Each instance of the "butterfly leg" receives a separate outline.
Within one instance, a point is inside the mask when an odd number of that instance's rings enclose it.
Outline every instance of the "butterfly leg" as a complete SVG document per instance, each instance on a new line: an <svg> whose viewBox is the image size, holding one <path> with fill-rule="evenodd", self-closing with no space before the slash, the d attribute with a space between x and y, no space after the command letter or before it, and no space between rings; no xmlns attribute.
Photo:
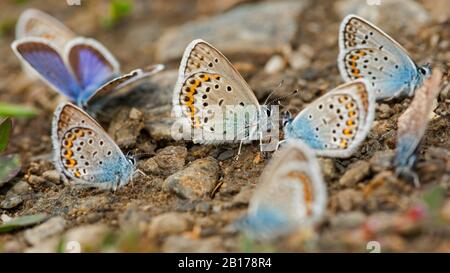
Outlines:
<svg viewBox="0 0 450 273"><path fill-rule="evenodd" d="M241 140L239 144L238 152L234 159L236 161L238 161L239 157L241 153L242 147L244 140Z"/></svg>
<svg viewBox="0 0 450 273"><path fill-rule="evenodd" d="M278 150L281 144L285 142L286 142L286 140L282 140L278 142L277 145L276 150Z"/></svg>
<svg viewBox="0 0 450 273"><path fill-rule="evenodd" d="M268 156L268 152L263 150L263 134L264 133L260 132L259 133L260 138L259 136L260 148L260 154L263 159L266 159Z"/></svg>

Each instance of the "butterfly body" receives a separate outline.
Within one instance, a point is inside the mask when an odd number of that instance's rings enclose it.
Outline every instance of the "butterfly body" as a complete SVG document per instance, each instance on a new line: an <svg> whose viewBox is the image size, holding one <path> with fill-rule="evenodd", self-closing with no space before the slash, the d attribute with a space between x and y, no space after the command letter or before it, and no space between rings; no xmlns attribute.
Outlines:
<svg viewBox="0 0 450 273"><path fill-rule="evenodd" d="M300 139L314 149L318 155L337 157L349 157L361 143L369 132L373 121L375 108L375 99L373 94L367 87L368 82L360 80L338 86L313 102L300 112L294 119L290 119L285 122L284 127L285 139Z"/></svg>
<svg viewBox="0 0 450 273"><path fill-rule="evenodd" d="M70 103L64 103L57 107L54 115L52 131L52 136L55 164L59 172L75 183L87 186L111 189L116 189L126 184L130 181L135 169L133 161L123 155L119 148L97 123L83 111Z"/></svg>
<svg viewBox="0 0 450 273"><path fill-rule="evenodd" d="M349 15L342 21L339 33L339 42L340 52L338 58L338 65L341 76L346 82L358 79L365 79L370 82L370 87L374 90L377 100L388 100L399 97L412 96L414 92L430 74L431 70L428 65L418 66L410 57L404 48L380 29L369 22L355 15Z"/></svg>
<svg viewBox="0 0 450 273"><path fill-rule="evenodd" d="M238 221L238 225L252 236L266 238L274 237L288 233L296 228L310 226L318 222L321 218L325 209L327 200L326 188L320 170L320 168L312 150L305 144L298 140L287 140L286 145L276 152L271 160L262 173L259 183L251 199L246 217Z"/></svg>

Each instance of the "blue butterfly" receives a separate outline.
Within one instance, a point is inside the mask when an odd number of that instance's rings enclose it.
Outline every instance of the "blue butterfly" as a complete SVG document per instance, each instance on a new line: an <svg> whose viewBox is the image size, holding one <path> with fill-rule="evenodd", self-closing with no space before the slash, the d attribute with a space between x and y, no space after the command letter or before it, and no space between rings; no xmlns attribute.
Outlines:
<svg viewBox="0 0 450 273"><path fill-rule="evenodd" d="M417 152L420 146L421 141L425 133L427 125L429 120L429 116L433 108L433 103L440 91L439 85L442 78L442 72L438 69L434 69L431 75L431 77L424 81L424 84L417 90L413 100L410 105L402 115L398 118L398 129L396 153L394 164L396 170L396 174L404 176L408 178L412 178L416 186L419 186L419 181L417 176L412 170L413 167L417 159Z"/></svg>
<svg viewBox="0 0 450 273"><path fill-rule="evenodd" d="M375 97L370 89L368 89L368 82L364 80L358 80L349 83L343 84L328 92L310 104L304 109L293 119L289 117L284 119L284 127L285 139L301 139L313 149L317 155L323 156L344 158L352 155L364 140L370 131L373 122L375 111Z"/></svg>
<svg viewBox="0 0 450 273"><path fill-rule="evenodd" d="M300 140L294 139L290 139L275 153L272 159L263 171L256 189L251 198L247 214L244 218L239 219L235 224L237 228L242 230L247 233L250 237L261 239L269 239L288 234L296 229L313 226L320 221L324 214L327 202L327 197L326 186L323 179L319 164L313 151L305 144Z"/></svg>
<svg viewBox="0 0 450 273"><path fill-rule="evenodd" d="M70 103L62 103L55 110L52 127L52 137L54 156L54 162L59 173L69 180L72 184L114 190L127 184L132 178L136 171L136 163L133 158L125 156L120 149L97 122L81 109Z"/></svg>
<svg viewBox="0 0 450 273"><path fill-rule="evenodd" d="M95 40L81 37L75 38L67 42L62 50L50 40L40 37L26 37L12 42L12 48L18 57L45 82L56 91L66 96L70 101L74 102L79 106L85 109L95 104L103 102L112 95L117 95L115 91L119 90L139 80L150 76L163 69L162 65L152 66L145 70L139 69L133 71L125 75L121 75L118 61L113 56L104 46Z"/></svg>
<svg viewBox="0 0 450 273"><path fill-rule="evenodd" d="M376 26L365 20L354 15L349 15L341 23L339 34L339 44L340 52L338 58L338 65L341 76L346 82L358 79L365 79L370 82L370 86L374 91L377 100L388 100L396 97L413 96L414 92L430 74L431 70L429 65L418 66L410 57L405 49L389 36Z"/></svg>

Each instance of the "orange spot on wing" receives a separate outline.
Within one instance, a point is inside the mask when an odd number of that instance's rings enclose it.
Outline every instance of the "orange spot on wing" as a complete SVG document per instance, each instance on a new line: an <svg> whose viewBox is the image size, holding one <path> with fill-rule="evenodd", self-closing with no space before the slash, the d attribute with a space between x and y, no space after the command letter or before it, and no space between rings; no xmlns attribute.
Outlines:
<svg viewBox="0 0 450 273"><path fill-rule="evenodd" d="M188 107L190 111L189 115L193 123L194 128L198 128L200 124L200 122L199 118L195 118L196 110L195 106L194 105L194 95L198 93L197 89L203 82L207 82L211 79L209 78L220 79L220 75L216 74L212 75L207 74L203 74L198 78L200 79L195 79L194 82L188 82L189 84L189 88L187 89L188 93L184 95L189 98L189 100L184 102L182 98L180 98L180 101L183 105L183 103Z"/></svg>
<svg viewBox="0 0 450 273"><path fill-rule="evenodd" d="M70 159L71 159L71 158L73 154L72 150L68 149L66 151L65 149L64 156L65 158Z"/></svg>
<svg viewBox="0 0 450 273"><path fill-rule="evenodd" d="M310 217L313 213L312 208L313 198L314 200L312 185L311 187L311 182L307 176L304 173L300 172L295 171L288 173L287 177L293 178L299 180L303 187L303 192L304 194L303 199L305 202L308 217L309 215Z"/></svg>
<svg viewBox="0 0 450 273"><path fill-rule="evenodd" d="M347 128L343 129L343 134L347 136L351 136L353 133L351 129Z"/></svg>

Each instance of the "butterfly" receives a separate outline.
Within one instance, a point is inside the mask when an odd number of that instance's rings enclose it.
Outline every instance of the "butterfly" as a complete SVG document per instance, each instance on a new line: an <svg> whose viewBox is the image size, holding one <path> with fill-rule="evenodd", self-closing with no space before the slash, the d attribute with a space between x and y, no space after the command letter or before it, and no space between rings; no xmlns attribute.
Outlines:
<svg viewBox="0 0 450 273"><path fill-rule="evenodd" d="M238 220L236 224L238 228L244 231L252 237L266 239L272 238L287 234L297 228L311 226L317 223L322 217L326 208L327 200L326 186L324 182L318 161L314 153L308 146L300 140L290 139L278 150L274 153L273 157L263 171L258 184L250 200L248 211L245 217Z"/></svg>
<svg viewBox="0 0 450 273"><path fill-rule="evenodd" d="M86 109L91 108L100 108L102 103L111 98L122 94L143 79L149 77L163 69L164 65L156 65L143 69L137 69L123 75L120 72L120 67L118 62L106 48L96 40L77 36L56 19L40 11L31 9L24 12L19 19L16 29L18 39L12 43L12 49L26 67L27 72L32 70L31 74L40 78L56 91L66 96L69 100Z"/></svg>
<svg viewBox="0 0 450 273"><path fill-rule="evenodd" d="M420 143L424 135L429 119L430 114L433 109L433 103L440 91L439 87L442 77L442 72L438 69L434 69L431 75L417 91L411 103L404 113L399 117L398 122L397 144L394 165L396 169L396 174L412 178L416 186L419 186L418 176L411 170L415 163L417 158L417 152L420 146Z"/></svg>
<svg viewBox="0 0 450 273"><path fill-rule="evenodd" d="M173 98L173 112L176 118L199 134L194 134L193 139L194 143L208 144L237 141L252 138L256 135L258 120L263 111L254 93L239 73L222 53L207 42L199 39L193 41L187 46L180 64L177 82L174 89ZM250 116L241 120L236 117L245 117L246 113Z"/></svg>
<svg viewBox="0 0 450 273"><path fill-rule="evenodd" d="M355 15L348 15L341 23L339 34L339 46L340 52L337 60L340 73L342 78L347 82L358 79L365 79L369 81L370 87L374 90L377 100L389 100L397 97L412 96L414 92L431 73L431 67L427 64L419 67L411 58L405 49L393 39L373 24Z"/></svg>
<svg viewBox="0 0 450 273"><path fill-rule="evenodd" d="M368 87L368 82L364 80L357 80L339 86L317 99L300 112L294 119L288 117L283 120L285 139L299 138L314 149L318 155L333 157L349 157L363 141L369 132L373 122L375 109L375 97L372 91Z"/></svg>
<svg viewBox="0 0 450 273"><path fill-rule="evenodd" d="M54 152L54 162L59 173L75 184L80 185L105 189L116 189L125 185L131 180L134 173L136 163L133 158L125 156L120 149L97 122L81 109L70 103L62 103L55 109L52 125L52 140Z"/></svg>

